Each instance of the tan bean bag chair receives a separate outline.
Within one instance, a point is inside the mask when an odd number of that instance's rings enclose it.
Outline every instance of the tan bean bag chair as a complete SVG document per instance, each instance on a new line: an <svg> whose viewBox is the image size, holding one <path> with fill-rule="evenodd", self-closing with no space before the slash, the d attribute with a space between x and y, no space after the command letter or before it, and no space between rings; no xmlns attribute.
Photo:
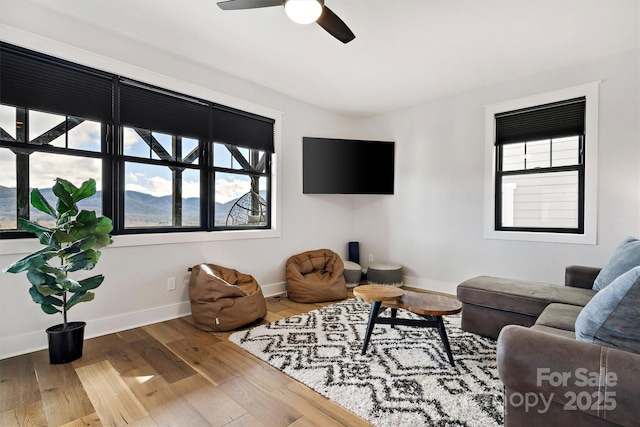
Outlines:
<svg viewBox="0 0 640 427"><path fill-rule="evenodd" d="M251 275L243 274L237 271L212 264L201 264L193 267L189 284L189 293L192 316L196 327L205 331L229 331L253 322L264 317L267 310L263 294L257 282Z"/></svg>
<svg viewBox="0 0 640 427"><path fill-rule="evenodd" d="M286 263L287 294L290 300L303 303L331 301L343 299L347 297L347 286L343 275L344 265L340 257L334 252L328 249L318 249L291 256Z"/></svg>

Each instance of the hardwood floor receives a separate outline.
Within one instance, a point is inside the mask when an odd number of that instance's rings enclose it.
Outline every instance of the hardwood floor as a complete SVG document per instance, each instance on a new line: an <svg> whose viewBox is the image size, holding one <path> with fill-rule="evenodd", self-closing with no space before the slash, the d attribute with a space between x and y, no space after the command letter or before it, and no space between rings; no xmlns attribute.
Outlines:
<svg viewBox="0 0 640 427"><path fill-rule="evenodd" d="M67 365L49 365L47 350L31 353L0 361L0 426L183 426L187 427L214 426L238 427L243 426L369 426L372 425L227 341L228 333L207 333L194 328L190 316L86 340L82 358ZM318 308L329 303L313 304L300 304L277 298L267 298L268 313L264 321L269 322Z"/></svg>

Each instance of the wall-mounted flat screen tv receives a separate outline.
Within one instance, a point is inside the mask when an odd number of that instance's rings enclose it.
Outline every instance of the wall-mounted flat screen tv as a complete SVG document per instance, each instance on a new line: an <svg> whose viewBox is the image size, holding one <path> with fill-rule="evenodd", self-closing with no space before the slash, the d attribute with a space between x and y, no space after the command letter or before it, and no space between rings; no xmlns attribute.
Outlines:
<svg viewBox="0 0 640 427"><path fill-rule="evenodd" d="M394 194L394 142L388 141L378 141L303 137L303 194Z"/></svg>

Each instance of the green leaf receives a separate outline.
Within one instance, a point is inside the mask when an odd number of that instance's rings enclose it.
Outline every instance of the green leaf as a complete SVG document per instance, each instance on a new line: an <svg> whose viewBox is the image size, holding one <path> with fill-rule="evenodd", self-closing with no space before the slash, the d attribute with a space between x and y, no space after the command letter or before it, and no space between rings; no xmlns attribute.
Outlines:
<svg viewBox="0 0 640 427"><path fill-rule="evenodd" d="M53 237L57 242L62 243L70 243L76 240L75 239L75 238L67 232L62 230L56 230L53 235Z"/></svg>
<svg viewBox="0 0 640 427"><path fill-rule="evenodd" d="M63 280L59 280L58 283L64 290L72 292L76 292L80 290L80 284L76 281L67 277L66 276Z"/></svg>
<svg viewBox="0 0 640 427"><path fill-rule="evenodd" d="M50 247L46 247L32 253L21 259L16 261L7 267L2 270L5 273L17 273L29 270L30 269L36 269L41 267L45 265L47 261L51 257L47 257L50 251Z"/></svg>
<svg viewBox="0 0 640 427"><path fill-rule="evenodd" d="M74 254L79 252L83 249L82 248L84 240L85 239L76 241L70 245L63 248L58 251L57 255L60 257L65 258L69 257Z"/></svg>
<svg viewBox="0 0 640 427"><path fill-rule="evenodd" d="M84 199L88 198L96 194L96 181L91 178L82 183L80 188L73 192L72 195L74 201L77 202Z"/></svg>
<svg viewBox="0 0 640 427"><path fill-rule="evenodd" d="M90 249L73 255L67 259L68 264L65 266L65 270L70 272L75 271L82 269L86 270L90 270L94 268L100 256L100 252Z"/></svg>
<svg viewBox="0 0 640 427"><path fill-rule="evenodd" d="M68 186L70 185L75 188L72 184L67 181L57 178L56 183L53 187L53 192L58 198L58 202L56 208L58 213L61 215L65 213L69 213L74 216L78 211L78 207L75 203L71 194L68 190Z"/></svg>
<svg viewBox="0 0 640 427"><path fill-rule="evenodd" d="M32 269L27 272L27 278L32 285L45 285L49 286L51 285L55 285L57 279L53 276L51 276L38 269Z"/></svg>
<svg viewBox="0 0 640 427"><path fill-rule="evenodd" d="M59 256L67 257L73 254L90 249L95 248L96 238L92 235L79 239L73 239L71 244L60 250L58 253Z"/></svg>
<svg viewBox="0 0 640 427"><path fill-rule="evenodd" d="M101 217L96 219L95 225L91 228L94 228L89 232L96 238L93 248L101 248L107 246L113 242L109 233L113 230L113 226L112 222L109 218L105 217ZM87 220L86 224L88 225L90 220L93 225L92 218ZM80 218L82 212L78 217Z"/></svg>
<svg viewBox="0 0 640 427"><path fill-rule="evenodd" d="M92 249L96 247L97 240L95 236L92 235L80 241L81 242L80 246L81 250L85 250Z"/></svg>
<svg viewBox="0 0 640 427"><path fill-rule="evenodd" d="M43 305L47 305L62 306L63 304L62 300L51 295L47 296L41 294L36 286L32 286L29 290L29 294L31 295L32 299L35 303Z"/></svg>
<svg viewBox="0 0 640 427"><path fill-rule="evenodd" d="M84 291L88 291L96 288L101 285L104 279L104 275L97 275L90 278L85 279L78 282L80 286L80 290Z"/></svg>
<svg viewBox="0 0 640 427"><path fill-rule="evenodd" d="M68 310L78 303L83 302L87 302L92 300L95 298L95 294L91 292L81 292L73 295L67 302L66 306L66 310Z"/></svg>
<svg viewBox="0 0 640 427"><path fill-rule="evenodd" d="M62 311L56 308L52 305L46 304L42 304L41 307L42 311L46 313L47 314L52 314L61 313Z"/></svg>
<svg viewBox="0 0 640 427"><path fill-rule="evenodd" d="M26 231L34 233L38 236L43 233L51 233L55 230L41 225L35 222L30 221L23 218L19 218L18 223L20 228Z"/></svg>
<svg viewBox="0 0 640 427"><path fill-rule="evenodd" d="M95 234L102 234L100 235L109 234L113 229L113 225L111 219L110 219L106 217L101 217L99 218L98 218L96 227L94 231Z"/></svg>
<svg viewBox="0 0 640 427"><path fill-rule="evenodd" d="M30 200L32 206L40 211L45 213L54 218L58 217L57 213L36 187L31 192Z"/></svg>
<svg viewBox="0 0 640 427"><path fill-rule="evenodd" d="M107 246L112 243L113 243L111 236L107 235L96 235L96 243L95 248L102 248Z"/></svg>
<svg viewBox="0 0 640 427"><path fill-rule="evenodd" d="M50 246L54 245L58 246L57 241L56 243L54 237L53 239L53 234L48 232L43 232L45 233L39 233L37 234L39 242L43 245Z"/></svg>
<svg viewBox="0 0 640 427"><path fill-rule="evenodd" d="M71 236L76 240L82 239L92 235L98 222L96 215L94 211L88 211L82 210L76 217L74 222L71 226L68 231Z"/></svg>
<svg viewBox="0 0 640 427"><path fill-rule="evenodd" d="M43 272L48 274L52 274L57 276L59 274L64 274L65 272L64 266L55 267L48 264L46 264L38 268Z"/></svg>
<svg viewBox="0 0 640 427"><path fill-rule="evenodd" d="M36 287L39 293L45 297L53 295L63 295L61 294L65 291L64 290L60 288L50 286L36 285Z"/></svg>
<svg viewBox="0 0 640 427"><path fill-rule="evenodd" d="M73 221L74 217L77 213L76 211L67 211L69 212L64 212L60 214L58 219L56 223L56 228L59 229L65 229L69 227Z"/></svg>
<svg viewBox="0 0 640 427"><path fill-rule="evenodd" d="M76 218L76 223L83 228L85 228L88 233L93 233L98 223L97 217L95 211L82 210Z"/></svg>
<svg viewBox="0 0 640 427"><path fill-rule="evenodd" d="M69 181L62 178L56 178L55 180L58 185L68 194L72 197L73 193L74 193L79 190L78 189L74 184Z"/></svg>

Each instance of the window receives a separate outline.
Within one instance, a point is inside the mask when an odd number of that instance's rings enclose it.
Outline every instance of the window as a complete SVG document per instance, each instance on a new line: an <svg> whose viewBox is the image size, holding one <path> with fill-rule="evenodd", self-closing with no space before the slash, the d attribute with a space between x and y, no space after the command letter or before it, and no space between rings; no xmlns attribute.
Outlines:
<svg viewBox="0 0 640 427"><path fill-rule="evenodd" d="M199 140L175 135L170 135L138 128L123 127L123 134L125 190L124 201L124 229L152 227L200 227L200 176L201 170L198 164L199 152Z"/></svg>
<svg viewBox="0 0 640 427"><path fill-rule="evenodd" d="M97 195L83 203L114 220L114 234L131 234L271 228L272 177L271 162L274 151L274 119L269 118L85 67L13 46L0 43L0 238L27 237L28 233L18 230L18 218L38 218L39 213L29 207L30 188L40 188L46 196L55 177L60 176L77 184L90 177L96 178L98 189Z"/></svg>
<svg viewBox="0 0 640 427"><path fill-rule="evenodd" d="M253 119L244 112L216 104L213 111L214 133L213 156L215 215L215 228L224 229L238 229L256 227L268 227L271 222L270 205L271 207L271 161L270 154L273 150L273 124L266 120ZM233 189L243 195L239 198L230 200ZM246 141L253 141L251 145L246 144Z"/></svg>
<svg viewBox="0 0 640 427"><path fill-rule="evenodd" d="M583 243L595 243L597 130L597 84L577 87L487 107L487 142L492 157L485 212L485 237L496 238Z"/></svg>
<svg viewBox="0 0 640 427"><path fill-rule="evenodd" d="M267 152L254 149L243 149L227 144L214 143L214 172L216 209L215 224L219 227L241 227L267 224L269 219L268 203L266 199L268 184ZM233 197L237 192L244 194L238 199Z"/></svg>
<svg viewBox="0 0 640 427"><path fill-rule="evenodd" d="M496 230L544 231L549 232L582 233L584 229L584 115L585 98L578 98L557 103L533 107L528 109L496 114L496 187L495 226Z"/></svg>
<svg viewBox="0 0 640 427"><path fill-rule="evenodd" d="M41 221L48 217L30 206L29 199L30 188L41 188L44 196L53 204L54 197L51 189L52 183L57 176L66 177L72 176L77 184L92 177L96 180L98 194L79 203L79 207L96 210L99 216L102 212L102 201L101 197L103 156L99 147L104 128L102 123L73 116L66 116L4 105L0 105L0 226L2 231L13 231L16 237L23 237L25 233L18 231L17 219L21 217L35 219Z"/></svg>

